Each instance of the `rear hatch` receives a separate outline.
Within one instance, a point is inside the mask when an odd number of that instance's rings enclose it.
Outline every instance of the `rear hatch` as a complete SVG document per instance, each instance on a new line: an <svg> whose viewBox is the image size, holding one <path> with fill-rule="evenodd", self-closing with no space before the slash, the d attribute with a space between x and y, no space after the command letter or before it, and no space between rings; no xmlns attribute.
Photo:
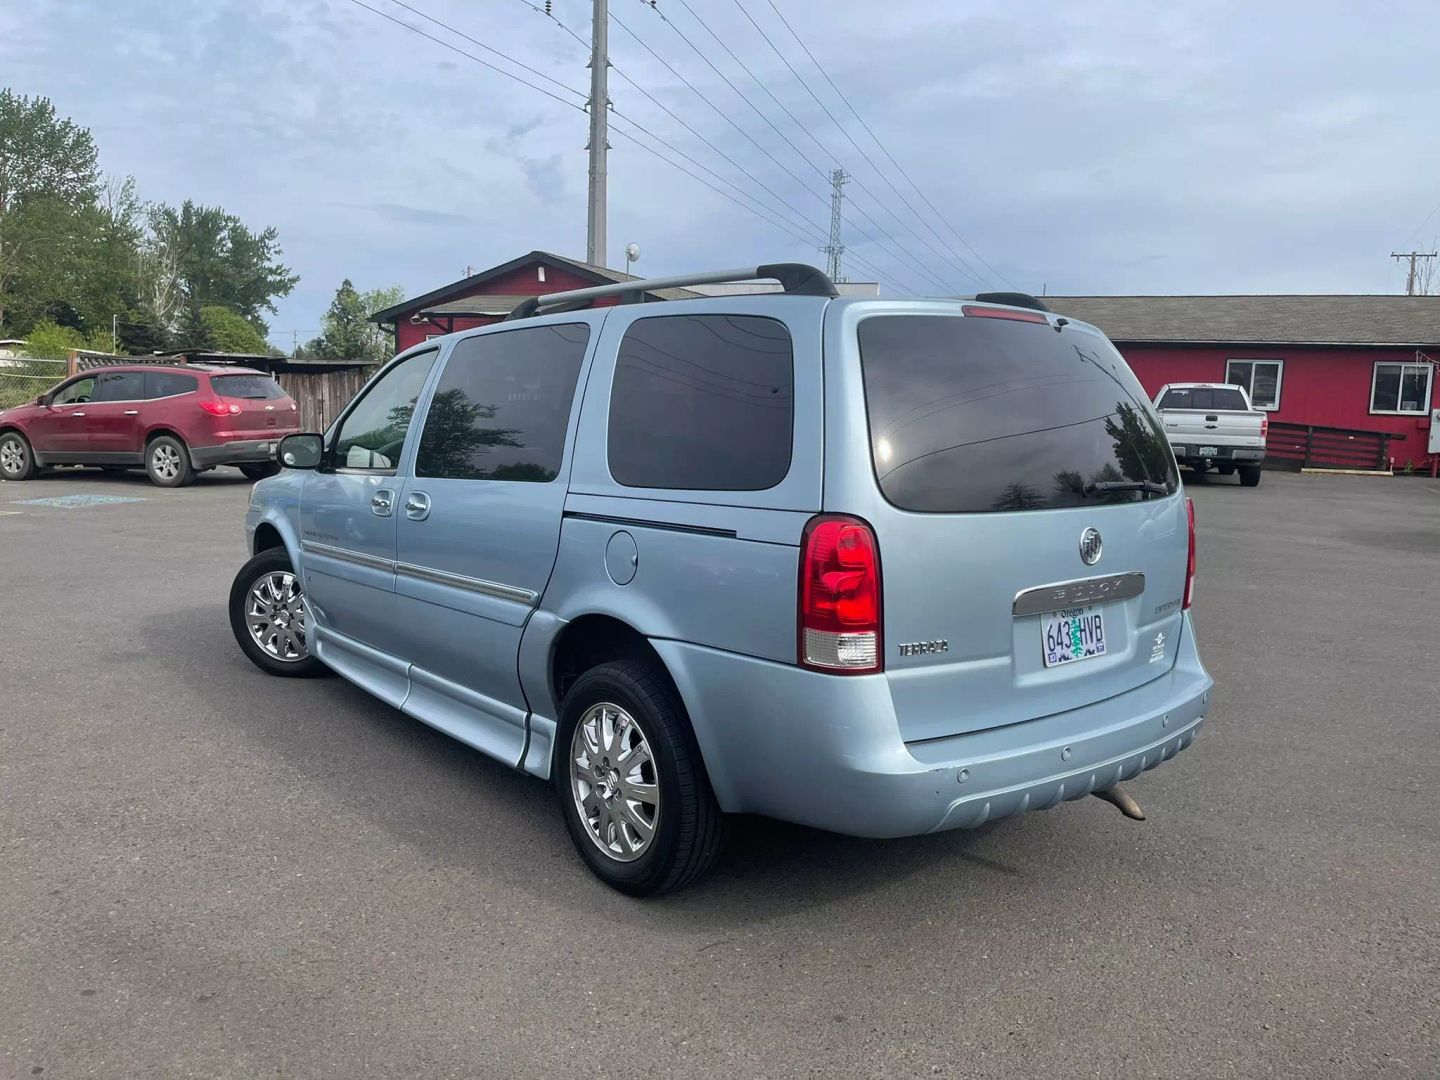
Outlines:
<svg viewBox="0 0 1440 1080"><path fill-rule="evenodd" d="M214 374L210 380L213 391L218 398L239 410L224 418L223 426L231 439L252 440L278 436L298 429L298 412L295 403L271 377L259 373Z"/></svg>
<svg viewBox="0 0 1440 1080"><path fill-rule="evenodd" d="M1144 390L1119 354L1099 332L1035 312L955 303L943 314L877 314L855 324L875 488L879 493L866 512L877 538L882 571L885 669L905 741L937 738L1056 714L1125 692L1166 673L1175 661L1188 549L1188 520L1173 456Z"/></svg>

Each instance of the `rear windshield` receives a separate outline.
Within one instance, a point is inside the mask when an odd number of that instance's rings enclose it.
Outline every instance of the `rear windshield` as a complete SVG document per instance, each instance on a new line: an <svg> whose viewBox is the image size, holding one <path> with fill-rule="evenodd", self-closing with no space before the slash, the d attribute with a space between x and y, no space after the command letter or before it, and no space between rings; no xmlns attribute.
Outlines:
<svg viewBox="0 0 1440 1080"><path fill-rule="evenodd" d="M268 400L278 399L285 396L284 390L270 377L257 374L237 374L235 375L212 376L211 381L215 393L225 398Z"/></svg>
<svg viewBox="0 0 1440 1080"><path fill-rule="evenodd" d="M1004 320L944 316L874 316L859 323L858 335L875 471L881 490L891 503L905 510L959 513L1063 508L1159 497L1159 492L1140 489L1140 481L1172 493L1179 486L1174 457L1137 379L1109 342L1088 333Z"/></svg>
<svg viewBox="0 0 1440 1080"><path fill-rule="evenodd" d="M1233 387L1194 387L1192 388L1172 388L1166 391L1159 404L1160 409L1225 410L1249 411L1241 390Z"/></svg>

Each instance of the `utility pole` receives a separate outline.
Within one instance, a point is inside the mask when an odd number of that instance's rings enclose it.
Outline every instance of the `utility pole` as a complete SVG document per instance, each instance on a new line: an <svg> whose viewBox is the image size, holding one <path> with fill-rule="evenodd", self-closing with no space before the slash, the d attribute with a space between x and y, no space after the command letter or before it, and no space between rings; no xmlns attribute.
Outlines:
<svg viewBox="0 0 1440 1080"><path fill-rule="evenodd" d="M588 214L586 260L591 265L606 266L606 217L607 207L608 95L608 0L594 0L592 20L591 91L588 104L589 126Z"/></svg>
<svg viewBox="0 0 1440 1080"><path fill-rule="evenodd" d="M841 168L834 168L831 174L832 193L831 204L831 218L828 244L819 249L828 256L827 265L827 272L832 282L840 283L845 281L842 270L842 257L845 250L842 234L842 221L843 187L849 180L847 173Z"/></svg>
<svg viewBox="0 0 1440 1080"><path fill-rule="evenodd" d="M1417 277L1416 259L1432 259L1437 256L1437 252L1423 252L1413 251L1408 253L1392 253L1391 258L1398 260L1408 260L1408 270L1406 284L1406 294L1414 296Z"/></svg>

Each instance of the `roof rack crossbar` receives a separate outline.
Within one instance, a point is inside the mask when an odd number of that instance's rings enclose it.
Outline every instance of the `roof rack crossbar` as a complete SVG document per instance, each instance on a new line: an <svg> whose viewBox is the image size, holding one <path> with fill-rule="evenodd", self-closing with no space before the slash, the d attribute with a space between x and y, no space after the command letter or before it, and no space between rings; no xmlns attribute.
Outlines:
<svg viewBox="0 0 1440 1080"><path fill-rule="evenodd" d="M740 282L763 279L777 280L788 294L832 297L839 296L835 286L825 274L816 268L801 263L776 263L747 268L680 275L660 278L638 279L606 285L541 295L523 300L506 317L506 321L530 317L547 308L564 305L560 310L570 310L572 306L582 306L594 299L704 284Z"/></svg>

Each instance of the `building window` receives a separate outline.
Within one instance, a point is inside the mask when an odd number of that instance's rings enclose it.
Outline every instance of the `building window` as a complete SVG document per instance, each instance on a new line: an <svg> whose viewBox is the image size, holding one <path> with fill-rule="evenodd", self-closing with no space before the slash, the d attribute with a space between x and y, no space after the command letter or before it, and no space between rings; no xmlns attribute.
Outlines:
<svg viewBox="0 0 1440 1080"><path fill-rule="evenodd" d="M1427 415L1431 392L1431 365L1427 363L1394 363L1378 362L1374 364L1370 409L1370 413Z"/></svg>
<svg viewBox="0 0 1440 1080"><path fill-rule="evenodd" d="M1231 360L1227 362L1226 383L1243 387L1247 392L1253 408L1266 411L1274 411L1279 409L1283 362L1278 360Z"/></svg>

